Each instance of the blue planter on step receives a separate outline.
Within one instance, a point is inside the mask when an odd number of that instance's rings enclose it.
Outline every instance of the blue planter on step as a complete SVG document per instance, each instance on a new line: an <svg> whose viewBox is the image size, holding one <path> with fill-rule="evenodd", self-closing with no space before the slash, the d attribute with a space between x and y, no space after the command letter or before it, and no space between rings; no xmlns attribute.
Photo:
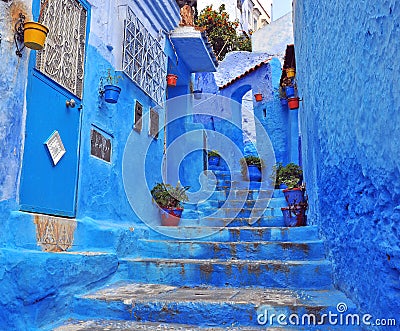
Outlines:
<svg viewBox="0 0 400 331"><path fill-rule="evenodd" d="M248 165L248 169L249 179L251 181L260 182L261 180L261 172L257 165Z"/></svg>
<svg viewBox="0 0 400 331"><path fill-rule="evenodd" d="M282 106L284 106L284 107L288 105L288 100L285 98L281 98L280 101Z"/></svg>
<svg viewBox="0 0 400 331"><path fill-rule="evenodd" d="M119 86L111 85L105 85L104 87L104 91L105 101L109 103L117 103L118 98L121 91L121 88L117 87Z"/></svg>
<svg viewBox="0 0 400 331"><path fill-rule="evenodd" d="M208 162L209 166L218 166L220 162L220 157L218 156L209 156L208 158Z"/></svg>
<svg viewBox="0 0 400 331"><path fill-rule="evenodd" d="M291 189L287 189L283 190L284 195L288 205L292 205L301 203L305 202L304 193L304 191L300 188L293 188Z"/></svg>
<svg viewBox="0 0 400 331"><path fill-rule="evenodd" d="M285 89L287 98L290 98L295 96L295 90L293 86L287 86Z"/></svg>
<svg viewBox="0 0 400 331"><path fill-rule="evenodd" d="M289 227L300 226L305 226L306 224L306 219L305 210L304 208L298 207L294 208L284 207L285 208L281 208L281 209L284 219L285 226Z"/></svg>

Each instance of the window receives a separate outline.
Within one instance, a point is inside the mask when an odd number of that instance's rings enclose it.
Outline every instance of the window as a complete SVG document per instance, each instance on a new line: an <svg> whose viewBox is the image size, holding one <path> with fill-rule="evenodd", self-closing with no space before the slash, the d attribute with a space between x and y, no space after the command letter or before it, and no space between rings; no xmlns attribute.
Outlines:
<svg viewBox="0 0 400 331"><path fill-rule="evenodd" d="M166 86L166 56L157 40L153 38L140 21L134 14L132 10L128 6L128 13L127 18L124 23L125 27L124 45L123 52L123 70L128 77L133 81L159 105L163 104Z"/></svg>
<svg viewBox="0 0 400 331"><path fill-rule="evenodd" d="M49 0L47 4L45 0L41 0L41 6L43 6L43 14L40 21L49 28L49 33L46 42L45 48L37 53L36 65L36 69L53 80L78 97L82 98L84 72L84 61L86 34L86 27L87 13L84 7L77 0ZM53 13L60 13L56 15Z"/></svg>
<svg viewBox="0 0 400 331"><path fill-rule="evenodd" d="M137 100L135 104L134 124L134 128L137 132L141 132L142 130L142 121L143 107Z"/></svg>
<svg viewBox="0 0 400 331"><path fill-rule="evenodd" d="M150 123L149 134L156 139L158 139L159 127L159 116L158 112L153 109L150 109Z"/></svg>

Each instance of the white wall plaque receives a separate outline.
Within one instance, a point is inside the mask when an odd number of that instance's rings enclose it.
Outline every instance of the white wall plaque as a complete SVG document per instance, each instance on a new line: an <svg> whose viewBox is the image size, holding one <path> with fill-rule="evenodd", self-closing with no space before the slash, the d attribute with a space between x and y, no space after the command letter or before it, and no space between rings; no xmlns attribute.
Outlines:
<svg viewBox="0 0 400 331"><path fill-rule="evenodd" d="M49 152L52 159L54 165L58 165L57 164L66 152L60 136L58 132L59 131L54 131L52 134L44 144L45 144Z"/></svg>

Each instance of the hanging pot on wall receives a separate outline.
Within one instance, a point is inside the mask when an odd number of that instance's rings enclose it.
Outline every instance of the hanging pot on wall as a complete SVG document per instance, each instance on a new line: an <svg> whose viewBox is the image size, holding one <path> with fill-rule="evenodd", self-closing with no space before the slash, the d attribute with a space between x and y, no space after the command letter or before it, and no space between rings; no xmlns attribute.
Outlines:
<svg viewBox="0 0 400 331"><path fill-rule="evenodd" d="M295 90L294 86L287 86L285 89L287 98L291 98L295 96Z"/></svg>
<svg viewBox="0 0 400 331"><path fill-rule="evenodd" d="M286 74L288 78L292 78L295 77L295 69L293 68L287 68L286 70Z"/></svg>
<svg viewBox="0 0 400 331"><path fill-rule="evenodd" d="M194 99L198 100L201 99L202 95L202 90L194 90L193 93Z"/></svg>
<svg viewBox="0 0 400 331"><path fill-rule="evenodd" d="M178 76L174 74L168 74L166 80L167 78L167 85L173 87L175 87L177 83Z"/></svg>
<svg viewBox="0 0 400 331"><path fill-rule="evenodd" d="M113 85L105 85L104 88L104 93L105 101L109 103L117 103L119 95L121 91L121 88L117 86Z"/></svg>
<svg viewBox="0 0 400 331"><path fill-rule="evenodd" d="M288 101L289 108L293 110L294 109L300 108L299 107L299 98L297 97L293 98L289 98Z"/></svg>
<svg viewBox="0 0 400 331"><path fill-rule="evenodd" d="M255 99L258 103L259 102L263 100L263 97L261 93L257 93L255 94L254 95Z"/></svg>
<svg viewBox="0 0 400 331"><path fill-rule="evenodd" d="M31 21L32 22L28 22L24 23L24 42L25 46L31 49L36 50L42 50L44 46L47 35L49 31L49 29L45 26L39 23Z"/></svg>

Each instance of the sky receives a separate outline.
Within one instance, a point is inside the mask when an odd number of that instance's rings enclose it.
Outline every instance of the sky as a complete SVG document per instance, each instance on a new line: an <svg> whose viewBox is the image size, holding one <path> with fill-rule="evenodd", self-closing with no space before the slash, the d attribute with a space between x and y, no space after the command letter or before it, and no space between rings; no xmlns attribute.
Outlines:
<svg viewBox="0 0 400 331"><path fill-rule="evenodd" d="M276 20L286 14L291 11L292 7L292 0L273 0L273 20Z"/></svg>

